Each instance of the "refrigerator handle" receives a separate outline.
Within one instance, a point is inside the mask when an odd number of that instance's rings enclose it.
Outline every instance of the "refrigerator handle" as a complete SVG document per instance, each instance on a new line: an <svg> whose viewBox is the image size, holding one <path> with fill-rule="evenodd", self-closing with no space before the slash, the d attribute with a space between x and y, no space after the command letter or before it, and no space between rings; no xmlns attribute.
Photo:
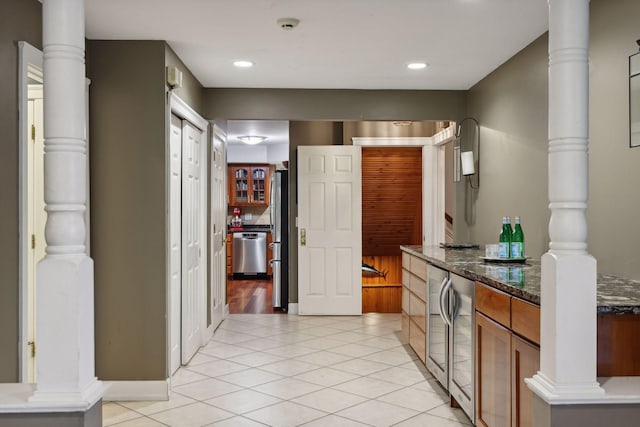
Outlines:
<svg viewBox="0 0 640 427"><path fill-rule="evenodd" d="M445 277L446 283L441 289L439 300L440 304L440 312L441 316L446 324L451 327L452 323L445 309L445 300L448 295L448 291L452 283L451 279Z"/></svg>
<svg viewBox="0 0 640 427"><path fill-rule="evenodd" d="M274 187L273 182L274 184L275 175L272 175L269 184L269 192L270 196L269 205L269 223L271 227L271 230L273 233L274 229L274 213L273 211L275 207L274 198L275 196L273 192L274 188L272 187Z"/></svg>
<svg viewBox="0 0 640 427"><path fill-rule="evenodd" d="M439 312L440 316L445 323L446 324L448 324L444 313L444 303L443 296L445 287L449 277L445 277L442 282L440 286L440 290L438 298L439 308Z"/></svg>

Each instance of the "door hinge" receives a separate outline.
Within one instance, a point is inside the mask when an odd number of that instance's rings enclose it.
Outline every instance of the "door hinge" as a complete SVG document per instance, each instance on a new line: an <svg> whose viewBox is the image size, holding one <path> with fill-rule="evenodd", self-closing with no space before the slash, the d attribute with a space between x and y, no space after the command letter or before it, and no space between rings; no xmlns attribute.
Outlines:
<svg viewBox="0 0 640 427"><path fill-rule="evenodd" d="M36 354L36 348L35 341L28 341L28 343L27 343L31 350L30 352L32 358L35 358Z"/></svg>
<svg viewBox="0 0 640 427"><path fill-rule="evenodd" d="M34 249L35 249L36 241L35 234L32 234L31 239L31 248Z"/></svg>
<svg viewBox="0 0 640 427"><path fill-rule="evenodd" d="M31 128L31 138L32 142L35 142L36 136L36 129L35 125L32 125Z"/></svg>

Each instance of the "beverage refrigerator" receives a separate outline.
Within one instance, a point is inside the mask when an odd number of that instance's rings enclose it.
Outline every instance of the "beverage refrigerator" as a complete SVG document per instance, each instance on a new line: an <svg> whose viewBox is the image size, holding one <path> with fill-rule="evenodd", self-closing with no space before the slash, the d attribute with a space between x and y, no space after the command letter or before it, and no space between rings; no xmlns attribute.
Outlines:
<svg viewBox="0 0 640 427"><path fill-rule="evenodd" d="M457 402L473 423L475 419L475 319L475 289L473 281L429 264L427 272L427 312L426 365L429 370Z"/></svg>
<svg viewBox="0 0 640 427"><path fill-rule="evenodd" d="M272 295L274 308L288 309L288 288L289 284L288 277L288 170L278 170L272 175L270 193L270 214L272 238L273 241L270 245L272 249L273 258L269 262L272 268L273 280Z"/></svg>

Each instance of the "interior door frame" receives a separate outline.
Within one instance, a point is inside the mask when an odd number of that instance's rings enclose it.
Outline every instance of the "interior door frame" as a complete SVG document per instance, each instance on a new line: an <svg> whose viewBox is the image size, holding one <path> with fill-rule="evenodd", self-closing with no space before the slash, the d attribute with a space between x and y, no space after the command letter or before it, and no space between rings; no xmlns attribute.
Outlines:
<svg viewBox="0 0 640 427"><path fill-rule="evenodd" d="M423 246L437 245L445 240L445 144L455 140L455 124L430 137L352 137L352 145L375 147L422 147L422 192L423 196L422 241Z"/></svg>
<svg viewBox="0 0 640 427"><path fill-rule="evenodd" d="M165 199L168 203L165 207L166 217L165 232L166 238L165 242L166 260L166 280L165 287L167 303L167 313L171 312L171 306L174 302L171 297L171 250L169 238L172 222L176 220L170 213L170 159L169 152L171 113L189 122L203 132L201 136L202 162L201 176L205 183L208 170L207 158L209 127L208 121L201 117L196 111L177 95L173 92L169 92L168 97L169 108L167 110L165 136L166 153L165 158ZM199 308L201 321L201 343L205 342L210 338L208 330L205 299L208 284L206 278L210 266L208 260L208 248L205 243L202 247L202 254L201 258L204 262L203 285L200 290L202 304ZM207 205L208 183L201 186L201 218L203 226L201 232L201 242L207 242L207 216L206 211ZM171 329L171 316L166 316L167 354L166 362L167 377L171 376L171 350L172 346ZM179 218L179 224L183 221Z"/></svg>

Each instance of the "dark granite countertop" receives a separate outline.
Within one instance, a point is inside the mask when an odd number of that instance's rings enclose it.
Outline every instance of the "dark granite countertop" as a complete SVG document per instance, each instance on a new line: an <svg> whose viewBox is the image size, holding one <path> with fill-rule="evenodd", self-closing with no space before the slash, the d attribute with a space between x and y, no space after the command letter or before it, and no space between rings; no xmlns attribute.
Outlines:
<svg viewBox="0 0 640 427"><path fill-rule="evenodd" d="M541 269L539 260L527 259L525 263L491 263L483 261L484 249L444 249L434 246L417 246L401 246L402 250L424 259L432 264L472 280L479 281L535 304L540 305L540 295ZM612 276L599 274L597 278L597 302L599 314L640 314L640 281L625 279Z"/></svg>

